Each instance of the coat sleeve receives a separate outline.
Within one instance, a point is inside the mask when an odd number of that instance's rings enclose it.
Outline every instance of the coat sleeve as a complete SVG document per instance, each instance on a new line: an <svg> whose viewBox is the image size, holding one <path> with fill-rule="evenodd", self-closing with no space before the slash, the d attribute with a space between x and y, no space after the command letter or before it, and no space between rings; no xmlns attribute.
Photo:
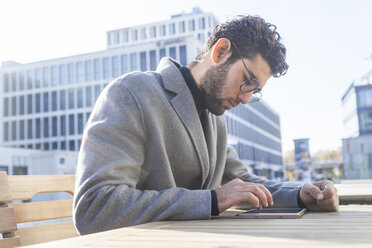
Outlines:
<svg viewBox="0 0 372 248"><path fill-rule="evenodd" d="M172 188L160 191L152 190L137 190L136 186L139 180L142 170L142 166L145 160L146 142L146 130L139 102L121 79L109 84L99 97L84 131L83 139L78 159L73 210L73 221L80 235L154 221L166 220L209 219L211 210L211 190L189 190L181 188Z"/></svg>
<svg viewBox="0 0 372 248"><path fill-rule="evenodd" d="M298 207L298 195L301 188L303 184L295 182L279 182L271 180L266 180L253 174L249 172L246 166L239 160L237 155L235 151L232 147L228 147L227 150L226 164L225 171L223 179L223 183L227 183L227 182L236 178L240 178L244 181L257 183L262 184L272 193L274 203L274 207Z"/></svg>

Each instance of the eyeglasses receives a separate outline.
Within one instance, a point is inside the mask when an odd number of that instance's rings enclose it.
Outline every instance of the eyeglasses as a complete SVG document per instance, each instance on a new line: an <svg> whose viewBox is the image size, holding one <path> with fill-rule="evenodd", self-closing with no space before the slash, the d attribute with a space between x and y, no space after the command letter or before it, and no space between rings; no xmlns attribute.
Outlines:
<svg viewBox="0 0 372 248"><path fill-rule="evenodd" d="M259 101L262 97L262 94L261 89L257 89L259 85L259 82L255 78L250 76L249 78L240 85L240 91L244 93L246 93L253 92L253 93L248 103L251 103ZM236 49L237 52L241 59L246 70L249 76L251 74L246 65L241 54L238 49L234 42L232 42L232 43Z"/></svg>

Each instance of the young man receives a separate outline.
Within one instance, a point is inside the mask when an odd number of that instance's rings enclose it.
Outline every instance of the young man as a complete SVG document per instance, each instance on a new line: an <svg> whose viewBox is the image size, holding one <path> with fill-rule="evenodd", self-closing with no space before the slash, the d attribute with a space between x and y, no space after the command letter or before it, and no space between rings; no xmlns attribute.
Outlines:
<svg viewBox="0 0 372 248"><path fill-rule="evenodd" d="M301 204L312 210L338 211L338 199L336 190L331 182L325 181L302 185L295 183L281 183L263 179L249 173L232 148L227 146L227 134L225 121L221 115L228 109L253 101L259 100L261 92L270 76L278 77L284 74L288 67L285 61L286 48L280 43L280 37L274 26L257 17L242 16L216 27L204 49L188 67L182 67L175 61L169 58L162 58L156 72L135 72L124 75L110 83L100 95L85 129L78 162L74 203L74 221L79 233L84 234L154 221L169 220L209 219L211 215L217 215L237 203L249 202L256 207L297 207Z"/></svg>

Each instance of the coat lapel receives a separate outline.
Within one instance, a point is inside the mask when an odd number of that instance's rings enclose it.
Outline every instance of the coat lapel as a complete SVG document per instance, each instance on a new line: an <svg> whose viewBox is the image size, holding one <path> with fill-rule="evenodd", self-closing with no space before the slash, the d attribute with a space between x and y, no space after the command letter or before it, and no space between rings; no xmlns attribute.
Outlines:
<svg viewBox="0 0 372 248"><path fill-rule="evenodd" d="M201 187L204 183L209 173L209 159L207 147L204 134L194 101L190 91L181 73L177 67L178 63L168 58L163 58L157 70L161 73L165 90L172 92L176 94L170 101L171 104L189 134L193 144L201 166L202 178Z"/></svg>

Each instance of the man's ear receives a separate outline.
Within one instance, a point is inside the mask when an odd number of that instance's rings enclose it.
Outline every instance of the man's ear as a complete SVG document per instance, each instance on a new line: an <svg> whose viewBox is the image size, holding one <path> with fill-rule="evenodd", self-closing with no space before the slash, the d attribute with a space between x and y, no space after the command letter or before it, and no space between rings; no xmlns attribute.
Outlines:
<svg viewBox="0 0 372 248"><path fill-rule="evenodd" d="M215 63L219 63L229 56L231 53L230 49L231 45L231 43L228 39L224 38L220 38L215 44L213 48L212 49L211 57L213 62Z"/></svg>

